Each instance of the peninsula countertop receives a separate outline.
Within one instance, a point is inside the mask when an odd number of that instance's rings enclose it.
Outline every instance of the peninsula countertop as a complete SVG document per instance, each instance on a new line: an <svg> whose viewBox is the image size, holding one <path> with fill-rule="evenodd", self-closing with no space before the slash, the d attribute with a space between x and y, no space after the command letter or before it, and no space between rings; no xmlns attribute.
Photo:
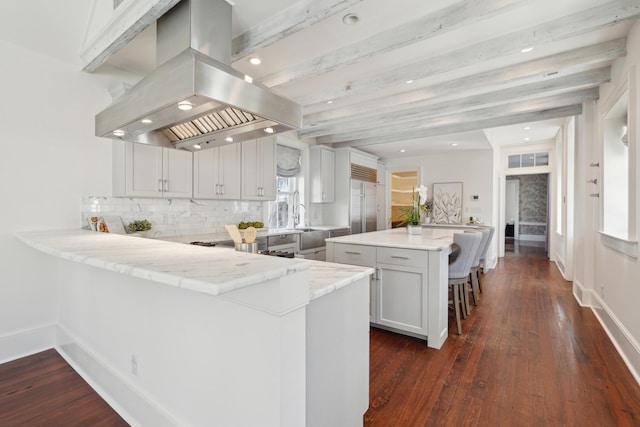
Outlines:
<svg viewBox="0 0 640 427"><path fill-rule="evenodd" d="M450 247L453 241L453 235L457 230L453 228L423 228L421 234L408 234L405 228L395 228L386 230L357 234L326 239L327 242L389 247L437 251L444 250Z"/></svg>
<svg viewBox="0 0 640 427"><path fill-rule="evenodd" d="M213 295L219 295L300 271L309 270L309 301L339 289L373 273L373 269L369 268L311 261L300 259L289 259L237 252L231 248L194 246L174 242L83 230L61 230L57 231L27 232L18 233L18 237L26 244L41 251L57 257L173 286Z"/></svg>

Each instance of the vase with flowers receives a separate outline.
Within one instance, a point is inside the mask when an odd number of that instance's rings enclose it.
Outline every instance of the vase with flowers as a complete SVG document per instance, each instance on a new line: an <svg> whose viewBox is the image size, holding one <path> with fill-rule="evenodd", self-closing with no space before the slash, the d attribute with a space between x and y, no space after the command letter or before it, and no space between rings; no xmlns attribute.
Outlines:
<svg viewBox="0 0 640 427"><path fill-rule="evenodd" d="M421 211L425 209L425 205L427 202L427 198L428 190L426 186L421 185L413 189L411 200L411 205L400 209L400 217L402 221L401 225L406 225L408 234L421 234Z"/></svg>

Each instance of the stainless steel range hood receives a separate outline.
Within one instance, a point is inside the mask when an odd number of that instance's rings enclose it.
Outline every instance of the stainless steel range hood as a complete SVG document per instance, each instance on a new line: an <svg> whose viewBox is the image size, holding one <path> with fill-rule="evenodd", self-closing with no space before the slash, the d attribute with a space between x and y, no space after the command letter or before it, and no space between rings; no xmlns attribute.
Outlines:
<svg viewBox="0 0 640 427"><path fill-rule="evenodd" d="M231 7L225 0L183 0L157 21L157 68L95 117L96 136L193 151L229 143L229 138L239 141L267 135L264 130L278 132L300 128L302 123L302 106L276 94L265 87L251 82L250 78L229 67L231 59Z"/></svg>

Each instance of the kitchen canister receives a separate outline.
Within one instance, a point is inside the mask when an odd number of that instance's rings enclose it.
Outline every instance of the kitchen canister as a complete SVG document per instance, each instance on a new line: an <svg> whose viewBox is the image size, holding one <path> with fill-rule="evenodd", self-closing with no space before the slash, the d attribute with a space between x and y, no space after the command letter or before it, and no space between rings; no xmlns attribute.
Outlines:
<svg viewBox="0 0 640 427"><path fill-rule="evenodd" d="M252 243L239 243L235 244L235 250L237 251L251 253L257 253L258 251L258 244L259 243L256 242Z"/></svg>

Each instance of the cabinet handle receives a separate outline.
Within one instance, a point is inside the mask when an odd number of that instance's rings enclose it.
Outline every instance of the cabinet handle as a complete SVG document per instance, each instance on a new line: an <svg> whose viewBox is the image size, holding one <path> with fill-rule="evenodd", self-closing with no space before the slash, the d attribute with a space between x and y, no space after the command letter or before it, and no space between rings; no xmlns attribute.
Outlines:
<svg viewBox="0 0 640 427"><path fill-rule="evenodd" d="M215 184L215 194L218 195L219 195L219 184Z"/></svg>
<svg viewBox="0 0 640 427"><path fill-rule="evenodd" d="M168 184L168 180L164 179L166 180L163 180L163 190L164 192L168 192L169 190Z"/></svg>
<svg viewBox="0 0 640 427"><path fill-rule="evenodd" d="M162 180L160 179L158 179L157 183L157 187L156 187L158 192L162 192L163 191L162 186Z"/></svg>
<svg viewBox="0 0 640 427"><path fill-rule="evenodd" d="M410 258L405 256L401 256L391 255L390 258L399 259L409 260Z"/></svg>
<svg viewBox="0 0 640 427"><path fill-rule="evenodd" d="M224 184L220 184L220 194L223 195L224 193Z"/></svg>
<svg viewBox="0 0 640 427"><path fill-rule="evenodd" d="M345 251L346 254L358 255L362 255L361 254L360 252L349 251Z"/></svg>

